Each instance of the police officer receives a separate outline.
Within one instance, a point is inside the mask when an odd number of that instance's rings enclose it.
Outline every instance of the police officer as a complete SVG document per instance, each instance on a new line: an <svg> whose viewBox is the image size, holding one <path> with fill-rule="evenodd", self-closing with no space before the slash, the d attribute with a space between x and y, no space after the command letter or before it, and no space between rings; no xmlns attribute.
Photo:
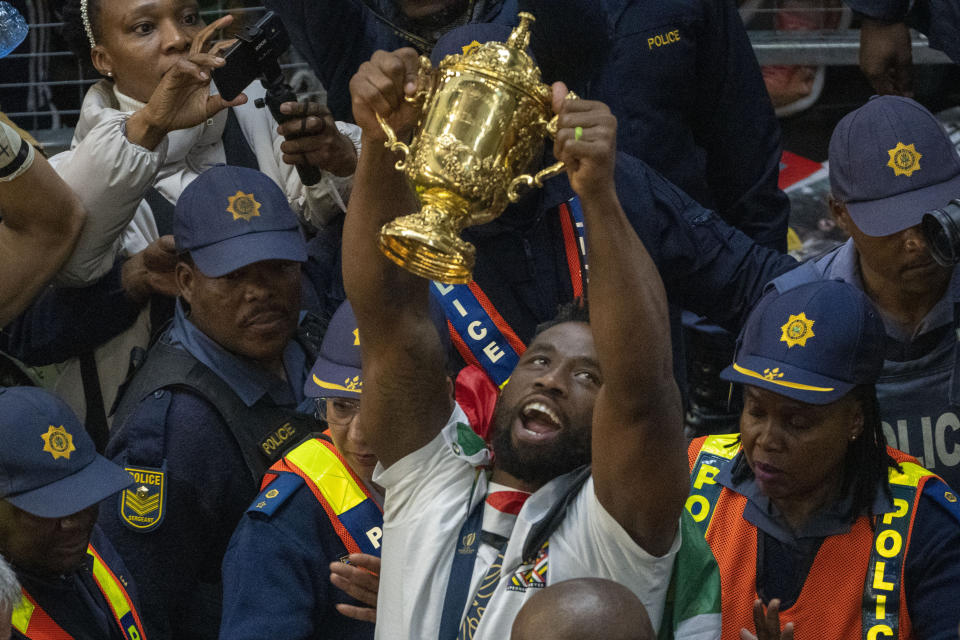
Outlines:
<svg viewBox="0 0 960 640"><path fill-rule="evenodd" d="M951 638L960 616L955 604L960 594L960 508L956 494L940 479L908 456L884 445L874 386L884 368L885 324L867 296L851 284L833 279L813 281L780 291L773 286L752 311L740 336L734 362L721 375L746 385L740 434L695 439L690 445L691 493L686 506L713 550L720 568L723 638L755 638L743 628L766 640L786 638L813 636L824 640L856 638Z"/></svg>
<svg viewBox="0 0 960 640"><path fill-rule="evenodd" d="M262 490L248 508L232 538L223 562L224 606L220 637L226 640L257 639L276 636L291 640L348 638L360 640L373 637L373 619L358 621L341 614L344 605L355 608L359 603L330 584L330 562L348 562L348 554L368 554L358 561L378 563L382 533L382 490L371 481L377 459L363 438L358 418L363 388L360 357L360 337L349 301L334 314L304 392L316 400L317 410L329 426L328 437L311 438L295 448L268 470Z"/></svg>
<svg viewBox="0 0 960 640"><path fill-rule="evenodd" d="M100 503L133 483L129 473L98 454L81 424L64 402L44 390L28 387L0 388L0 482L0 552L13 567L22 589L12 612L13 638L58 638L134 640L144 637L135 585L107 538L95 523ZM6 611L6 620L11 620L10 611Z"/></svg>
<svg viewBox="0 0 960 640"><path fill-rule="evenodd" d="M175 210L174 233L179 259L175 272L180 293L173 325L161 336L128 386L117 412L107 454L139 477L137 491L124 492L114 507L103 512L101 522L126 558L142 589L143 597L156 609L145 621L152 638L215 638L220 616L220 564L231 534L259 486L263 472L291 446L319 426L302 391L311 360L296 334L300 309L301 263L307 258L297 219L279 186L262 173L241 167L217 166L202 174L183 191Z"/></svg>
<svg viewBox="0 0 960 640"><path fill-rule="evenodd" d="M919 225L924 212L942 207L960 194L960 158L938 120L917 102L900 96L877 96L842 119L832 134L829 151L832 210L841 227L852 237L841 247L774 280L778 289L785 290L802 282L819 279L842 279L862 289L880 310L889 339L885 346L886 358L877 388L883 431L888 444L920 459L921 463L955 487L960 485L960 358L955 332L960 322L960 281L955 268L939 266L932 257Z"/></svg>

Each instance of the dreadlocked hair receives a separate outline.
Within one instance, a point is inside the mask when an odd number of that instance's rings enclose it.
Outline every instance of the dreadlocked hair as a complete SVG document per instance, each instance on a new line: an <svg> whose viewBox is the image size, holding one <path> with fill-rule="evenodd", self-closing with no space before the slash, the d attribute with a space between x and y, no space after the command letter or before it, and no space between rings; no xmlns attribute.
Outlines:
<svg viewBox="0 0 960 640"><path fill-rule="evenodd" d="M85 30L82 17L81 0L66 0L61 11L61 19L63 23L61 34L70 49L75 55L85 70L96 71L91 60L91 46ZM90 25L94 38L99 43L102 39L102 32L100 27L101 7L101 0L86 0L87 12Z"/></svg>
<svg viewBox="0 0 960 640"><path fill-rule="evenodd" d="M874 513L872 508L878 487L882 488L887 497L891 497L888 479L888 468L894 468L902 472L901 466L887 452L874 384L864 384L854 388L849 393L860 405L863 417L863 431L848 447L843 464L843 475L841 489L843 495L851 494L853 498L848 516L852 521L861 514L867 514L873 528ZM731 471L731 478L736 482L754 477L744 455L738 455ZM739 436L731 446L740 446Z"/></svg>
<svg viewBox="0 0 960 640"><path fill-rule="evenodd" d="M569 322L580 322L589 324L589 306L586 297L581 296L558 306L557 314L550 320L543 322L535 327L534 337L557 325Z"/></svg>

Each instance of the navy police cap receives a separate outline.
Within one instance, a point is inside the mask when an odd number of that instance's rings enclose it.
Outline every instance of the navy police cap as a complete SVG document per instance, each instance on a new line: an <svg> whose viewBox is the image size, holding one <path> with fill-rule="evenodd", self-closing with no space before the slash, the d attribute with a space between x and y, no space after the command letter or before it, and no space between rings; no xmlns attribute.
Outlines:
<svg viewBox="0 0 960 640"><path fill-rule="evenodd" d="M182 192L175 207L174 226L175 245L178 252L189 252L196 266L208 277L220 277L247 265L266 260L284 260L305 262L308 257L296 214L292 211L284 193L273 180L261 172L244 167L217 165L202 173Z"/></svg>
<svg viewBox="0 0 960 640"><path fill-rule="evenodd" d="M943 207L951 200L960 196L960 157L940 122L923 106L911 99L897 96L874 96L864 105L844 117L835 128L829 146L829 176L833 196L844 204L859 229L868 236L888 236L919 224L925 212Z"/></svg>
<svg viewBox="0 0 960 640"><path fill-rule="evenodd" d="M42 389L30 387L0 388L0 466L0 498L25 511L41 518L60 518L79 512L117 493L133 483L131 475L125 470L97 453L94 444L73 412L61 399Z"/></svg>
<svg viewBox="0 0 960 640"><path fill-rule="evenodd" d="M309 397L336 397L359 398L362 391L360 337L356 319L349 301L344 301L337 310L331 320L323 339L318 357L305 384L304 394Z"/></svg>
<svg viewBox="0 0 960 640"><path fill-rule="evenodd" d="M863 292L851 284L838 280L823 280L803 284L782 292L772 286L750 314L739 338L733 364L721 372L722 379L763 388L805 403L823 405L838 400L859 384L875 384L883 367L886 336L882 321L874 306Z"/></svg>

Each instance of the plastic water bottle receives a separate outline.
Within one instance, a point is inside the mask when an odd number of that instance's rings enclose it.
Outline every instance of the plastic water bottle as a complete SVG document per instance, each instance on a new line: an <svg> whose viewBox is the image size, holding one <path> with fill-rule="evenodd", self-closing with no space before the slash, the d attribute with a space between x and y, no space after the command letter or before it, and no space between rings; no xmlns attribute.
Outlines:
<svg viewBox="0 0 960 640"><path fill-rule="evenodd" d="M27 36L28 26L23 16L10 4L4 0L0 0L0 58L3 58L19 46Z"/></svg>

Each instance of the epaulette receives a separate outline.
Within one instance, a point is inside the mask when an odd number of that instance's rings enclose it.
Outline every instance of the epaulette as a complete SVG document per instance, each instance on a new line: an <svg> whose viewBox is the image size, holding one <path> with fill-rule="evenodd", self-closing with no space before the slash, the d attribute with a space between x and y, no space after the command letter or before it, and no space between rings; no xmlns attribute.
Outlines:
<svg viewBox="0 0 960 640"><path fill-rule="evenodd" d="M953 492L949 486L937 478L931 478L925 483L923 493L935 501L960 524L960 505L957 494Z"/></svg>
<svg viewBox="0 0 960 640"><path fill-rule="evenodd" d="M254 500L246 513L255 513L262 514L267 517L272 517L278 508L291 497L304 482L300 476L287 472L280 472L275 480L269 483Z"/></svg>

